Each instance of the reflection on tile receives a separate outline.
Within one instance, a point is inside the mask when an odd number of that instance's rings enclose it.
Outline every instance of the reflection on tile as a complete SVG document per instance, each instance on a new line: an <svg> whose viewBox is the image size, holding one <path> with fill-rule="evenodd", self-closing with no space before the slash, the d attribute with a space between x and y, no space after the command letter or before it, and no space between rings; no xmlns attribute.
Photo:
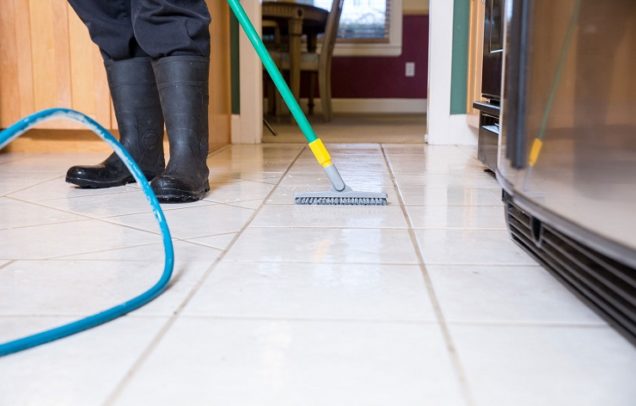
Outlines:
<svg viewBox="0 0 636 406"><path fill-rule="evenodd" d="M124 248L108 250L98 250L89 253L60 257L67 259L96 260L125 261L137 261L141 262L152 261L164 261L164 248L159 236L154 235L155 243L146 244ZM222 250L203 245L178 240L173 242L175 258L175 268L184 267L193 262L200 262L213 263L220 255Z"/></svg>
<svg viewBox="0 0 636 406"><path fill-rule="evenodd" d="M384 263L417 264L417 258L406 230L378 229L319 229L303 228L299 229L287 228L283 229L271 228L248 228L242 234L229 252L226 258L233 261L266 262L300 262L323 263Z"/></svg>
<svg viewBox="0 0 636 406"><path fill-rule="evenodd" d="M408 405L429 404L454 406L462 404L456 380L440 333L436 325L339 322L236 321L181 318L176 323L122 393L116 405L158 404L192 404L283 405L315 404L319 405L388 404Z"/></svg>
<svg viewBox="0 0 636 406"><path fill-rule="evenodd" d="M527 406L542 405L574 405L581 406L614 405L632 405L636 396L636 387L633 383L636 372L636 351L621 337L609 328L540 327L532 326L469 326L451 325L451 332L471 390L478 406L505 405Z"/></svg>
<svg viewBox="0 0 636 406"><path fill-rule="evenodd" d="M8 195L39 184L46 181L54 178L54 176L48 173L17 173L1 169L6 165L2 165L0 168L0 196Z"/></svg>
<svg viewBox="0 0 636 406"><path fill-rule="evenodd" d="M501 189L477 189L451 186L445 187L407 186L409 187L400 187L400 189L405 205L426 205L449 206L502 206Z"/></svg>
<svg viewBox="0 0 636 406"><path fill-rule="evenodd" d="M85 189L79 188L65 182L64 177L57 177L57 178L44 182L32 187L11 194L10 196L25 200L36 202L42 202L55 199L68 199L85 196L102 196L128 192L132 190L139 190L138 185L131 185L100 189ZM132 189L134 187L137 189Z"/></svg>
<svg viewBox="0 0 636 406"><path fill-rule="evenodd" d="M253 214L253 210L218 204L204 206L170 210L165 212L166 217L173 237L184 239L189 239L211 235L214 235L239 231ZM153 232L158 232L158 227L152 214L144 213L111 218L111 221L118 223Z"/></svg>
<svg viewBox="0 0 636 406"><path fill-rule="evenodd" d="M162 274L164 265L162 261L142 262L94 260L90 261L68 260L50 260L48 261L16 261L4 268L0 274L0 316L26 316L35 314L45 316L85 316L106 309L130 299L154 285ZM130 315L153 315L170 316L179 306L210 265L210 262L190 262L175 267L171 286L163 295ZM67 288L73 286L72 292Z"/></svg>
<svg viewBox="0 0 636 406"><path fill-rule="evenodd" d="M213 247L220 250L225 250L229 245L235 237L237 233L229 233L193 239L189 240L206 246Z"/></svg>
<svg viewBox="0 0 636 406"><path fill-rule="evenodd" d="M432 280L443 314L448 321L467 322L526 323L591 324L604 325L605 323L545 270L538 266L428 266L427 270Z"/></svg>
<svg viewBox="0 0 636 406"><path fill-rule="evenodd" d="M227 203L238 202L246 200L255 200L257 199L264 200L265 198L273 188L273 185L265 183L240 180L235 180L228 183L212 184L212 189L205 198L206 200L223 203Z"/></svg>
<svg viewBox="0 0 636 406"><path fill-rule="evenodd" d="M0 229L14 228L37 225L57 223L84 219L82 217L56 210L47 208L37 205L2 197L0 197Z"/></svg>
<svg viewBox="0 0 636 406"><path fill-rule="evenodd" d="M0 259L40 259L91 252L99 250L113 249L142 244L156 240L157 236L150 233L110 224L95 220L90 220L49 225L45 225L6 230L0 230Z"/></svg>
<svg viewBox="0 0 636 406"><path fill-rule="evenodd" d="M406 208L411 222L414 228L452 228L475 229L506 229L506 224L504 214L504 208L497 206L407 206Z"/></svg>
<svg viewBox="0 0 636 406"><path fill-rule="evenodd" d="M426 264L495 265L536 265L535 261L513 242L507 231L503 230L463 230L441 229L424 229L415 231L417 236L419 246L423 257Z"/></svg>
<svg viewBox="0 0 636 406"><path fill-rule="evenodd" d="M222 262L213 271L184 311L184 315L261 318L381 320L390 321L436 321L435 316L427 294L420 268L414 265L346 265L326 264L322 265L277 263L259 264L241 264Z"/></svg>
<svg viewBox="0 0 636 406"><path fill-rule="evenodd" d="M121 193L85 196L68 199L69 198L62 199L48 200L42 203L48 206L88 216L100 218L105 218L130 214L143 213L152 214L152 209L143 193L139 190L135 190ZM202 201L177 205L162 204L162 209L165 211L178 208L182 209L201 206L211 205L211 202Z"/></svg>
<svg viewBox="0 0 636 406"><path fill-rule="evenodd" d="M123 318L83 333L33 349L3 358L0 364L0 405L50 405L57 404L80 405L90 405L103 404L119 382L124 378L142 351L146 348L165 322L162 318ZM72 319L52 317L17 317L4 318L0 317L0 342L19 337L72 321Z"/></svg>
<svg viewBox="0 0 636 406"><path fill-rule="evenodd" d="M495 189L500 190L501 188L496 179L491 175L480 170L460 169L455 169L442 173L433 173L428 171L415 174L397 174L396 181L400 188L413 188L419 186L424 186L442 188L452 187L457 188Z"/></svg>
<svg viewBox="0 0 636 406"><path fill-rule="evenodd" d="M271 205L263 207L251 225L255 227L324 227L361 228L403 228L407 227L401 207L397 205L391 206L313 206L297 205L293 206L281 205Z"/></svg>
<svg viewBox="0 0 636 406"><path fill-rule="evenodd" d="M85 165L93 165L102 161L109 155L102 153L76 153L58 153L53 154L51 153L30 153L22 154L22 159L13 160L0 167L0 172L5 170L17 173L48 173L60 176L64 175L70 167L78 164Z"/></svg>
<svg viewBox="0 0 636 406"><path fill-rule="evenodd" d="M432 154L427 156L417 155L403 155L389 156L388 159L393 173L398 175L405 174L440 173L450 173L462 171L478 171L483 170L483 165L476 159L472 157L460 155L440 155Z"/></svg>

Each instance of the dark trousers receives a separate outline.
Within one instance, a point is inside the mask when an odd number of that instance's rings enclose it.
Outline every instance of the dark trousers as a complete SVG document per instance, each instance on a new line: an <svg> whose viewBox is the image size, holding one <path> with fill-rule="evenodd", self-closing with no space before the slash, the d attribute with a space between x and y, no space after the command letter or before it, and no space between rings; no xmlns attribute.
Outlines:
<svg viewBox="0 0 636 406"><path fill-rule="evenodd" d="M88 28L91 38L99 47L104 59L119 60L148 56L154 59L168 56L183 55L210 56L210 36L209 32L210 16L205 0L67 0Z"/></svg>

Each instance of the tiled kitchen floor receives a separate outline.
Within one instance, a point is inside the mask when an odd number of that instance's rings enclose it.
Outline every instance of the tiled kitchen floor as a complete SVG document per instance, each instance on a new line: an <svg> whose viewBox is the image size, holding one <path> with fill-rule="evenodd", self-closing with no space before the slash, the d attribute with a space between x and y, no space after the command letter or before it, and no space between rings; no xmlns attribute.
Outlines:
<svg viewBox="0 0 636 406"><path fill-rule="evenodd" d="M177 247L175 277L170 289L156 301L120 320L64 340L0 359L0 405L443 405L578 405L633 405L636 398L636 351L513 243L506 232L498 184L479 165L473 148L386 144L335 144L330 147L344 177L358 190L386 190L391 204L385 207L312 207L292 205L294 192L328 188L312 156L302 144L277 144L229 147L210 156L213 190L204 202L164 207ZM162 272L163 253L157 226L136 185L104 190L78 190L64 183L62 175L70 164L95 162L99 155L34 155L4 154L0 156L0 341L5 341L86 315L127 299L151 285Z"/></svg>

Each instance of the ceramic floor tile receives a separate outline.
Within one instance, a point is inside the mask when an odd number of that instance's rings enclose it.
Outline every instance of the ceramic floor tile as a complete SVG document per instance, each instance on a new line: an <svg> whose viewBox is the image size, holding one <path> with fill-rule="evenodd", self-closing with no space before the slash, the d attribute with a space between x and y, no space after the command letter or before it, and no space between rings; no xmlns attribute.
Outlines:
<svg viewBox="0 0 636 406"><path fill-rule="evenodd" d="M130 299L153 286L161 276L164 266L163 261L149 262L114 261L94 260L50 260L46 261L15 261L0 271L0 316L83 316L99 312ZM177 264L173 272L173 278L168 290L158 298L142 308L132 313L131 316L146 315L169 316L175 312L209 267L212 262L190 262Z"/></svg>
<svg viewBox="0 0 636 406"><path fill-rule="evenodd" d="M454 169L443 173L436 173L426 172L415 174L395 174L396 182L401 189L416 189L423 186L441 188L447 188L451 187L457 189L461 188L468 189L493 189L502 190L497 181L492 175L481 170L462 170Z"/></svg>
<svg viewBox="0 0 636 406"><path fill-rule="evenodd" d="M216 170L210 174L210 183L212 186L232 182L236 180L244 180L252 182L258 182L272 185L276 185L284 174L284 172L241 171L233 171L224 169L220 171Z"/></svg>
<svg viewBox="0 0 636 406"><path fill-rule="evenodd" d="M505 213L503 207L495 206L491 207L487 206L407 206L406 208L411 222L414 228L451 228L474 229L506 229Z"/></svg>
<svg viewBox="0 0 636 406"><path fill-rule="evenodd" d="M144 194L139 190L113 194L85 196L72 198L49 200L42 202L44 205L62 210L97 218L106 218L131 214L144 213L152 214L152 209ZM203 201L181 204L177 206L170 204L165 204L161 206L164 211L211 205L213 202Z"/></svg>
<svg viewBox="0 0 636 406"><path fill-rule="evenodd" d="M440 229L420 229L415 231L417 236L419 246L426 265L442 264L473 265L537 265L534 260L513 242L507 230L462 230Z"/></svg>
<svg viewBox="0 0 636 406"><path fill-rule="evenodd" d="M403 154L408 155L419 154L423 154L427 155L432 154L456 154L472 155L476 156L477 152L477 147L450 146L440 145L416 144L382 144L382 147L387 155L399 155Z"/></svg>
<svg viewBox="0 0 636 406"><path fill-rule="evenodd" d="M427 271L431 278L442 311L447 321L454 322L522 323L590 324L605 325L603 321L543 268L538 266L519 266L515 267L497 266L428 266Z"/></svg>
<svg viewBox="0 0 636 406"><path fill-rule="evenodd" d="M19 160L29 157L29 154L20 152L21 153L15 152L13 152L9 153L5 151L7 150L4 150L0 151L0 165L2 165L9 162L13 162Z"/></svg>
<svg viewBox="0 0 636 406"><path fill-rule="evenodd" d="M356 174L361 175L370 174L374 176L378 174L383 174L389 172L384 161L376 160L370 162L360 161L353 159L348 160L341 160L337 162L333 161L343 176L346 174ZM289 171L290 174L306 174L320 173L324 171L323 169L315 160L311 161L308 160L296 162Z"/></svg>
<svg viewBox="0 0 636 406"><path fill-rule="evenodd" d="M436 325L324 322L231 321L199 318L183 318L177 321L116 401L114 405L164 404L278 405L421 405L462 405L458 387L440 332Z"/></svg>
<svg viewBox="0 0 636 406"><path fill-rule="evenodd" d="M233 261L264 262L289 262L334 263L417 264L417 259L407 230L375 229L321 229L303 228L299 229L291 228L280 229L274 228L248 228L242 234L229 252L226 258Z"/></svg>
<svg viewBox="0 0 636 406"><path fill-rule="evenodd" d="M158 318L124 318L74 336L3 358L0 364L0 405L94 405L103 404L120 380L124 379L128 371L165 322ZM0 318L0 342L53 327L73 319L33 317Z"/></svg>
<svg viewBox="0 0 636 406"><path fill-rule="evenodd" d="M0 171L6 170L18 173L51 173L62 177L70 167L76 165L93 165L102 161L109 155L106 153L88 153L28 153L23 155L22 159L9 162L0 167Z"/></svg>
<svg viewBox="0 0 636 406"><path fill-rule="evenodd" d="M3 165L0 168L0 196L2 196L17 192L42 183L55 177L49 173L16 173L12 171L6 171L2 169Z"/></svg>
<svg viewBox="0 0 636 406"><path fill-rule="evenodd" d="M148 243L159 239L157 235L95 220L71 222L57 224L37 226L6 230L0 230L0 259L41 259L78 254L102 250L120 248Z"/></svg>
<svg viewBox="0 0 636 406"><path fill-rule="evenodd" d="M388 160L391 167L391 171L395 174L405 174L409 173L413 174L434 173L450 173L462 171L467 172L478 172L483 170L483 165L475 158L462 155L456 156L438 156L433 154L424 157L420 155L411 156L407 155L388 156Z"/></svg>
<svg viewBox="0 0 636 406"><path fill-rule="evenodd" d="M211 185L211 191L206 195L205 200L223 203L230 203L257 199L264 200L274 187L273 185L264 183L241 180L236 180L228 183L214 184Z"/></svg>
<svg viewBox="0 0 636 406"><path fill-rule="evenodd" d="M256 210L260 208L265 202L263 200L257 199L259 200L249 200L226 203L227 204L231 206L249 209Z"/></svg>
<svg viewBox="0 0 636 406"><path fill-rule="evenodd" d="M82 254L64 256L60 259L98 260L115 261L133 261L142 262L153 261L158 262L164 260L164 247L158 236L154 236L157 241L153 243L118 249L104 249ZM212 263L220 256L223 250L192 242L173 240L173 244L175 256L175 269L182 267L186 267L193 263L201 262Z"/></svg>
<svg viewBox="0 0 636 406"><path fill-rule="evenodd" d="M350 265L328 264L323 265L276 263L260 264L242 264L222 262L213 271L184 311L185 315L213 316L241 318L330 319L403 321L436 321L419 266L395 265Z"/></svg>
<svg viewBox="0 0 636 406"><path fill-rule="evenodd" d="M581 328L520 326L516 327L498 326L467 326L451 325L451 333L477 406L528 406L541 405L614 406L632 406L636 397L636 387L633 383L636 372L636 350L613 330L601 327Z"/></svg>
<svg viewBox="0 0 636 406"><path fill-rule="evenodd" d="M450 187L436 187L414 186L412 187L400 187L400 192L406 205L422 205L427 206L431 205L444 206L503 206L501 189L491 189L469 188L449 186Z"/></svg>
<svg viewBox="0 0 636 406"><path fill-rule="evenodd" d="M103 196L129 192L132 190L139 190L139 188L131 189L132 186L127 186L99 189L85 189L79 188L65 182L64 177L57 177L50 180L17 192L11 193L10 196L21 199L41 203L49 200L60 199L68 199L85 196Z"/></svg>
<svg viewBox="0 0 636 406"><path fill-rule="evenodd" d="M165 213L172 235L177 238L188 239L239 231L253 215L253 210L218 204L204 206L170 210ZM143 213L111 218L110 221L153 232L159 232L153 215L149 213Z"/></svg>
<svg viewBox="0 0 636 406"><path fill-rule="evenodd" d="M38 225L58 223L71 221L82 220L83 218L79 216L57 210L51 209L37 205L2 197L0 197L0 229L6 229Z"/></svg>
<svg viewBox="0 0 636 406"><path fill-rule="evenodd" d="M265 207L258 213L251 226L256 227L326 227L359 228L408 228L401 207L396 205L388 206L320 206L298 205L293 206L281 205L270 205Z"/></svg>
<svg viewBox="0 0 636 406"><path fill-rule="evenodd" d="M224 250L228 247L231 242L235 237L237 233L227 233L229 234L224 234L198 238L190 240L190 241L207 246L215 248L220 250Z"/></svg>

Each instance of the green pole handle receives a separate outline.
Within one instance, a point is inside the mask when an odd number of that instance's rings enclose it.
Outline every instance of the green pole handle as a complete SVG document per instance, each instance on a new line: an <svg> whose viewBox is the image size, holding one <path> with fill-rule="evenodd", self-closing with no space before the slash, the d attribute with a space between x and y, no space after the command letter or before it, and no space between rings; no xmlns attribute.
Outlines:
<svg viewBox="0 0 636 406"><path fill-rule="evenodd" d="M282 75L269 53L246 13L239 0L227 0L238 21L254 48L290 111L299 126L307 141L310 143L316 140L317 136L284 79Z"/></svg>

